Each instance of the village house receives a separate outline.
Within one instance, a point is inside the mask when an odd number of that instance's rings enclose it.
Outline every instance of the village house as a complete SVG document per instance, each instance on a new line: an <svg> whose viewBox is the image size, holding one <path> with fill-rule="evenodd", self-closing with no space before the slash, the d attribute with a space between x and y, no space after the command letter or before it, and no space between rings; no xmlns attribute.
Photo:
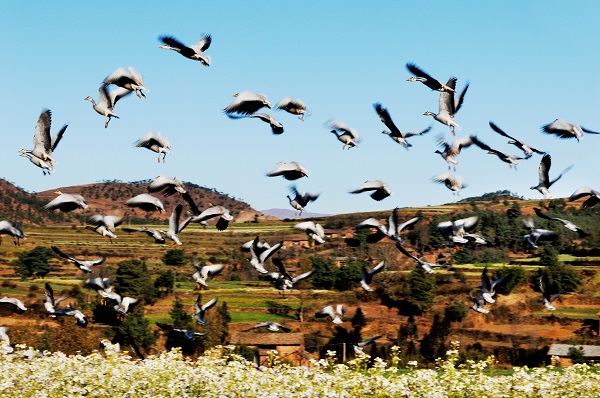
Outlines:
<svg viewBox="0 0 600 398"><path fill-rule="evenodd" d="M258 353L258 358L260 365L268 366L269 360L269 351L276 350L281 361L296 366L304 366L308 365L309 355L305 350L303 333L264 333L242 332L233 332L230 337L229 344L238 346L255 347Z"/></svg>

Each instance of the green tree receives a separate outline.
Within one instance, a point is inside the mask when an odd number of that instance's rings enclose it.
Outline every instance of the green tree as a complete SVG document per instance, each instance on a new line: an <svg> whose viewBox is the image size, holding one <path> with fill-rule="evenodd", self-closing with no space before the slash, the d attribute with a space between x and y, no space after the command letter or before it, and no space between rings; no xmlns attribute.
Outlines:
<svg viewBox="0 0 600 398"><path fill-rule="evenodd" d="M203 326L201 332L206 333L201 343L200 348L202 352L217 345L222 345L226 343L229 335L229 324L231 320L231 317L228 310L227 303L224 302L221 306L207 312L206 320L208 321L208 324Z"/></svg>
<svg viewBox="0 0 600 398"><path fill-rule="evenodd" d="M525 271L519 266L514 266L504 267L504 266L492 272L492 279L494 280L499 278L504 277L501 283L498 284L495 289L498 293L503 294L508 294L516 287L525 279Z"/></svg>
<svg viewBox="0 0 600 398"><path fill-rule="evenodd" d="M175 280L175 274L172 269L166 271L162 271L154 282L155 291L158 297L163 297L172 293L174 288Z"/></svg>
<svg viewBox="0 0 600 398"><path fill-rule="evenodd" d="M469 314L469 309L461 302L453 299L452 303L448 304L445 309L444 318L449 322L460 322Z"/></svg>
<svg viewBox="0 0 600 398"><path fill-rule="evenodd" d="M184 253L184 249L171 249L167 250L162 258L163 263L166 265L176 266L183 265L187 262L186 261Z"/></svg>
<svg viewBox="0 0 600 398"><path fill-rule="evenodd" d="M18 258L13 261L13 267L16 273L20 275L23 279L33 277L41 278L46 276L51 270L48 260L52 257L52 252L47 248L43 246L38 246L30 251L26 251L18 254Z"/></svg>
<svg viewBox="0 0 600 398"><path fill-rule="evenodd" d="M151 303L155 301L155 291L154 286L145 262L138 260L126 260L118 263L114 284L114 290L118 292L122 297L127 296L131 297Z"/></svg>
<svg viewBox="0 0 600 398"><path fill-rule="evenodd" d="M149 330L149 321L144 316L144 311L143 306L138 305L130 312L128 314L123 321L117 328L118 332L122 334L126 342L128 340L134 341L137 346L142 348L147 351L152 347L156 340L156 336Z"/></svg>
<svg viewBox="0 0 600 398"><path fill-rule="evenodd" d="M586 362L584 355L585 353L582 346L578 347L573 346L569 348L568 353L569 357L570 357L573 364L582 364Z"/></svg>
<svg viewBox="0 0 600 398"><path fill-rule="evenodd" d="M341 266L335 273L334 289L340 291L344 291L352 289L358 285L362 278L362 274L361 267L357 262L351 262L346 265Z"/></svg>
<svg viewBox="0 0 600 398"><path fill-rule="evenodd" d="M169 313L173 322L173 327L181 329L188 329L192 327L192 323L193 319L191 315L184 310L183 304L179 298L180 297L175 297L175 302L174 300L173 306Z"/></svg>
<svg viewBox="0 0 600 398"><path fill-rule="evenodd" d="M545 245L540 252L540 263L541 265L550 267L559 265L558 253L555 248L549 245Z"/></svg>
<svg viewBox="0 0 600 398"><path fill-rule="evenodd" d="M422 267L416 266L410 274L409 278L410 296L409 301L417 308L421 311L428 310L434 304L435 290L435 281L431 274L425 272Z"/></svg>
<svg viewBox="0 0 600 398"><path fill-rule="evenodd" d="M308 259L312 262L312 266L315 270L310 279L314 287L318 289L332 289L334 285L336 280L336 276L334 267L330 260L324 258L320 256L312 256Z"/></svg>

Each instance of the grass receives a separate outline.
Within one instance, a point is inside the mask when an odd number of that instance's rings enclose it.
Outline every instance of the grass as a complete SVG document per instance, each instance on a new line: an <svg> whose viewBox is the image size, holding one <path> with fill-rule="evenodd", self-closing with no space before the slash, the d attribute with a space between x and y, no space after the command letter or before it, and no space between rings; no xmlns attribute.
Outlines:
<svg viewBox="0 0 600 398"><path fill-rule="evenodd" d="M245 312L229 311L233 323L234 322L259 322L278 321L276 322L285 321L289 321L296 320L295 318L288 316L266 313Z"/></svg>

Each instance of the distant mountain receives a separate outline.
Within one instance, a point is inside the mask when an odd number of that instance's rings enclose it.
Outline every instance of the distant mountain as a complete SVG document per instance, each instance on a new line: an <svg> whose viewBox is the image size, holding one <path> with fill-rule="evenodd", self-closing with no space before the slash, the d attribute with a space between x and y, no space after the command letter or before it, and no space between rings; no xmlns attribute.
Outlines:
<svg viewBox="0 0 600 398"><path fill-rule="evenodd" d="M167 211L163 213L146 213L140 210L128 208L124 204L127 200L141 193L148 193L147 185L152 181L148 180L131 182L108 181L69 187L62 187L52 190L35 193L28 192L8 181L0 179L0 219L5 219L11 222L16 221L24 225L67 224L84 224L89 216L98 213L106 214L125 215L127 223L140 224L164 223L170 215L172 209L179 203L184 203L184 215L188 215L188 208L184 201L177 195L164 198L161 194L152 194L160 198ZM230 210L236 221L241 222L267 218L244 202L211 188L204 187L188 182L183 183L200 210L212 205L221 205ZM89 207L86 211L78 210L67 213L45 210L44 206L57 196L55 190L65 193L79 194L84 197Z"/></svg>
<svg viewBox="0 0 600 398"><path fill-rule="evenodd" d="M302 212L302 216L300 218L295 211L286 209L277 209L273 208L275 209L261 210L260 212L266 215L275 217L281 219L299 219L310 218L327 217L332 215L330 214L322 214L318 213Z"/></svg>

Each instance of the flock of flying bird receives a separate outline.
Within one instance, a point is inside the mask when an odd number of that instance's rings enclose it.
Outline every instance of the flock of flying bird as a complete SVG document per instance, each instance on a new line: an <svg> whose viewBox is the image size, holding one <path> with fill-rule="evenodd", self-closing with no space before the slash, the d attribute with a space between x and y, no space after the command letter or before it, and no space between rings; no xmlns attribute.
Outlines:
<svg viewBox="0 0 600 398"><path fill-rule="evenodd" d="M182 220L183 204L178 204L171 213L167 231L145 228L122 228L127 233L143 232L157 243L165 243L167 238L177 245L182 245L179 235L191 222L208 226L207 220L217 219L216 228L223 231L234 218L224 206L211 206L203 210L198 208L180 180L161 174L147 188L149 193L142 193L125 202L126 206L150 212L166 212L160 199L150 194L162 192L164 196L179 195L187 205L190 216ZM455 172L461 150L473 145L495 156L515 169L519 161L532 158L536 154L542 155L537 185L530 187L548 198L552 197L549 190L570 168L566 169L556 177L550 178L551 156L506 133L490 120L489 127L523 152L523 156L509 155L492 148L475 135L456 138L450 142L439 135L437 152ZM108 76L100 86L98 102L88 96L94 110L105 118L105 129L112 118L120 118L114 111L117 102L132 93L144 99L148 90L139 71L130 68L119 68ZM412 76L406 80L421 83L430 89L440 92L437 113L428 111L423 114L448 127L453 135L461 128L454 118L462 106L469 87L468 82L460 92L456 92L457 78L451 77L444 85L412 62L405 65ZM20 149L20 156L26 157L46 175L54 171L54 154L67 129L65 125L51 137L51 110L42 110L35 128L32 149ZM280 242L272 245L257 238L243 245L241 249L250 253L249 264L280 290L292 289L295 283L311 276L314 270L292 277L285 269L280 259L272 258L277 271L269 273L263 264L284 244ZM371 217L356 226L357 230L367 228L375 231L367 237L367 242L374 243L386 238L391 240L401 253L412 259L428 273L438 266L413 255L404 247L400 232L419 221L417 217L400 224L395 208L385 224ZM223 111L231 119L255 118L269 124L273 134L283 134L283 126L273 115L256 112L273 106L266 96L250 91L240 91ZM485 238L472 232L478 217L469 218L439 223L438 230L453 244L487 244ZM197 43L187 46L172 36L160 36L161 48L174 51L205 66L211 66L211 57L205 53L212 43L211 35L203 35ZM114 310L123 317L138 299L121 296L113 291L109 279L97 277L86 280L86 287L96 290L103 300L112 300ZM374 110L387 129L382 132L407 150L413 145L407 140L429 133L434 126L415 132L402 132L396 125L387 109L380 103L374 103ZM557 119L542 127L542 132L563 139L582 139L584 134L600 134L583 127ZM91 230L111 240L116 238L115 229L124 221L121 216L97 214L89 218ZM160 133L149 132L136 142L136 146L146 148L158 154L157 162L164 162L171 149L169 141ZM360 143L359 133L340 120L330 120L324 124L348 150ZM55 300L51 286L47 284L45 291L47 312L51 316L74 316L79 326L87 326L87 320L81 312L73 308L55 309L64 297ZM45 206L47 210L71 211L88 207L82 195L55 192L59 195ZM503 278L490 282L484 269L479 296L473 296L473 309L486 314L485 304L494 302L495 287ZM266 175L294 181L309 175L308 169L294 161L289 163L282 162ZM390 187L381 180L366 181L350 194L369 192L372 199L380 202L392 194ZM301 215L309 203L318 199L319 193L300 193L294 184L287 197L291 206ZM287 97L276 103L276 108L297 116L301 120L311 114L301 100ZM304 231L314 244L322 244L326 238L322 226L311 221L296 224L297 229ZM433 181L444 185L457 195L466 185L461 177L447 172L434 177ZM51 249L59 256L73 263L84 272L90 273L105 259L81 260L66 255L56 246ZM221 271L223 265L215 264L202 267L195 263L196 272L192 278L200 285L206 286L208 277ZM590 207L600 202L600 192L583 186L571 195L570 200L587 197L582 207ZM534 248L539 240L552 235L551 231L536 229L531 218L524 222L531 232L522 238ZM0 221L0 234L12 235L17 245L25 236L18 222ZM334 324L342 323L343 305L325 307L316 316L329 316ZM386 265L382 262L370 270L364 268L361 286L368 292L374 275L382 271ZM216 298L203 305L198 301L195 305L195 319L199 325L205 325L204 314L217 303ZM203 334L160 324L161 329L181 334L189 341ZM586 233L569 221L548 216L537 209L538 216L563 223L565 227L580 234ZM550 309L554 295L548 296L544 281L540 280L540 287L544 295L544 305ZM2 298L0 302L13 304L20 311L27 310L17 298ZM282 325L271 323L258 324L255 328L266 327L271 331L286 330ZM0 328L0 338L7 342L6 328ZM355 350L369 343L379 336L357 344ZM357 245L356 239L346 239L348 244Z"/></svg>

